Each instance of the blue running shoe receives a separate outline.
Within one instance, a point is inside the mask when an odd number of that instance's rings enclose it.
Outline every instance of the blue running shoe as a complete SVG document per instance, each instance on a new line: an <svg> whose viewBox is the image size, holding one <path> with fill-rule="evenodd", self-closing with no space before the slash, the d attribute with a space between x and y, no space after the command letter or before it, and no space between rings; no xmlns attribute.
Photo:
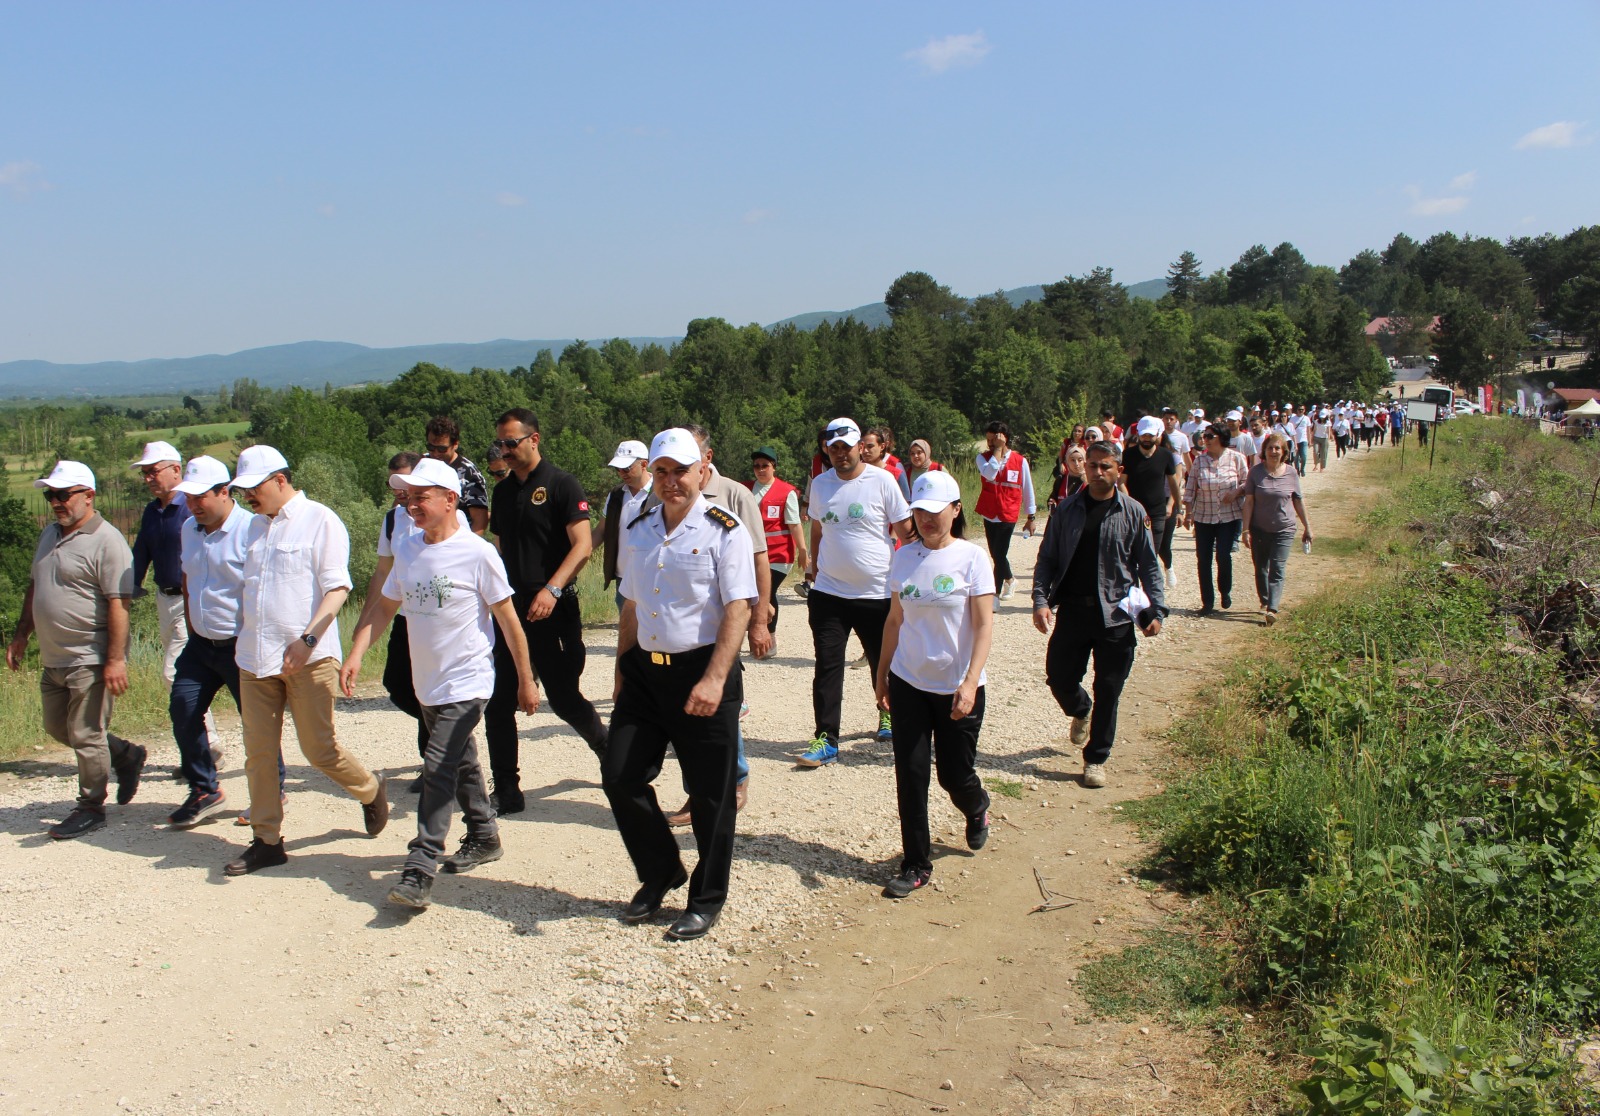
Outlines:
<svg viewBox="0 0 1600 1116"><path fill-rule="evenodd" d="M811 768L820 767L835 762L838 757L838 747L824 735L819 735L810 741L808 748L796 761L799 766Z"/></svg>
<svg viewBox="0 0 1600 1116"><path fill-rule="evenodd" d="M891 715L889 712L880 712L879 721L876 737L879 742L893 742Z"/></svg>

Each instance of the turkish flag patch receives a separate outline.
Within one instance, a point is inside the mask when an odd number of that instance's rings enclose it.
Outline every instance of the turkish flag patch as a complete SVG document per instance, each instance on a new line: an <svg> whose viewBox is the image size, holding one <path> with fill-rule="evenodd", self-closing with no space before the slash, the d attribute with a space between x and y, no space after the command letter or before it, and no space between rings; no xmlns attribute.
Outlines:
<svg viewBox="0 0 1600 1116"><path fill-rule="evenodd" d="M578 505L578 510L587 512L591 509L587 500L581 500Z"/></svg>

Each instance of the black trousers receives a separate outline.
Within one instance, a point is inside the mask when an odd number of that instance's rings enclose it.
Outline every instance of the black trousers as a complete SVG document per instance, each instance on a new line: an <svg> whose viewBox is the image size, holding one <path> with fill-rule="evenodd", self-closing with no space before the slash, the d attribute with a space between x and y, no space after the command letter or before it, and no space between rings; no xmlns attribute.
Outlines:
<svg viewBox="0 0 1600 1116"><path fill-rule="evenodd" d="M651 654L636 647L623 654L620 664L622 687L611 718L609 738L602 761L602 784L641 885L664 886L683 867L678 846L661 810L652 783L659 775L669 742L677 756L691 801L692 823L699 859L689 882L687 911L710 915L719 911L726 899L732 862L736 814L736 767L739 709L742 699L742 677L737 665L726 681L720 704L710 717L693 716L683 710L689 694L704 673L713 648L709 646L665 657L668 662L655 663Z"/></svg>
<svg viewBox="0 0 1600 1116"><path fill-rule="evenodd" d="M987 546L992 559L997 591L1001 581L1013 579L1013 575L1008 557L1009 548L1016 526L1015 522L994 522L984 519L983 521Z"/></svg>
<svg viewBox="0 0 1600 1116"><path fill-rule="evenodd" d="M771 584L769 602L771 606L770 630L775 633L778 625L778 591L787 575L787 570L781 571L773 567L770 571Z"/></svg>
<svg viewBox="0 0 1600 1116"><path fill-rule="evenodd" d="M932 869L928 803L931 764L937 765L938 782L964 817L977 817L989 808L990 798L975 770L977 743L985 708L985 687L979 687L972 712L956 721L950 718L953 695L928 693L914 687L891 671L889 678L897 798L903 849L902 870Z"/></svg>
<svg viewBox="0 0 1600 1116"><path fill-rule="evenodd" d="M382 682L392 704L417 721L418 755L425 757L430 735L423 721L422 708L415 695L406 618L396 613L391 626L387 655Z"/></svg>
<svg viewBox="0 0 1600 1116"><path fill-rule="evenodd" d="M528 604L518 597L514 602L528 646L532 669L551 712L574 728L596 754L603 755L606 739L606 728L593 704L583 697L579 684L586 661L578 599L564 593L549 616L535 623L525 619ZM495 650L495 686L484 716L491 771L497 788L519 787L519 745L516 726L517 680L515 665L497 627Z"/></svg>
<svg viewBox="0 0 1600 1116"><path fill-rule="evenodd" d="M1132 622L1105 627L1101 605L1097 598L1067 598L1061 604L1047 650L1045 682L1068 717L1090 717L1090 736L1083 753L1084 763L1105 763L1113 748L1120 696L1135 657L1136 638ZM1081 684L1092 658L1094 667L1093 699Z"/></svg>
<svg viewBox="0 0 1600 1116"><path fill-rule="evenodd" d="M810 626L813 634L815 663L813 686L814 721L816 734L825 736L836 745L839 738L846 649L850 633L854 632L862 641L874 679L877 673L884 626L888 618L890 603L888 599L845 599L813 589L807 598Z"/></svg>
<svg viewBox="0 0 1600 1116"><path fill-rule="evenodd" d="M1165 569L1170 570L1172 565L1172 547L1179 516L1175 513L1161 519L1162 526L1158 535L1155 531L1156 519L1152 518L1152 537L1157 546L1158 556Z"/></svg>

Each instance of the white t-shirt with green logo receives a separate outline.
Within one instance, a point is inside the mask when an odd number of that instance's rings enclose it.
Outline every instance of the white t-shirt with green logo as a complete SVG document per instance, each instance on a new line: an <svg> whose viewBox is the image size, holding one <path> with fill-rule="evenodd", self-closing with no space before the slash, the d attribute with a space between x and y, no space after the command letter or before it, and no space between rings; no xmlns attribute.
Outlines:
<svg viewBox="0 0 1600 1116"><path fill-rule="evenodd" d="M958 689L971 664L973 626L969 604L971 597L995 593L992 564L985 550L965 540L953 539L945 547L931 551L919 542L908 543L895 553L888 581L890 590L899 600L904 616L890 670L912 686L927 693L952 694ZM987 684L980 673L979 685Z"/></svg>
<svg viewBox="0 0 1600 1116"><path fill-rule="evenodd" d="M495 547L471 531L460 528L440 543L428 544L420 530L394 540L394 564L381 590L384 597L401 602L399 612L406 617L416 699L425 707L490 698L495 683L493 619L489 607L513 596L503 562Z"/></svg>
<svg viewBox="0 0 1600 1116"><path fill-rule="evenodd" d="M821 541L816 561L818 572L814 587L821 592L846 599L886 599L891 595L887 581L893 551L891 525L910 518L910 509L894 477L883 469L868 465L852 480L843 480L831 469L812 479L808 514L822 525Z"/></svg>

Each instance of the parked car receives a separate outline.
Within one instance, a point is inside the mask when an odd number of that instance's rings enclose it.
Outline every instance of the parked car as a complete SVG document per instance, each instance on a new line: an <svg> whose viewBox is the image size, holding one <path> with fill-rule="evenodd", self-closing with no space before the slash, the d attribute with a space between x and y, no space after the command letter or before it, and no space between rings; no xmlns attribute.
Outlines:
<svg viewBox="0 0 1600 1116"><path fill-rule="evenodd" d="M1453 406L1457 415L1476 414L1483 414L1483 408L1475 402L1464 399L1458 399Z"/></svg>

